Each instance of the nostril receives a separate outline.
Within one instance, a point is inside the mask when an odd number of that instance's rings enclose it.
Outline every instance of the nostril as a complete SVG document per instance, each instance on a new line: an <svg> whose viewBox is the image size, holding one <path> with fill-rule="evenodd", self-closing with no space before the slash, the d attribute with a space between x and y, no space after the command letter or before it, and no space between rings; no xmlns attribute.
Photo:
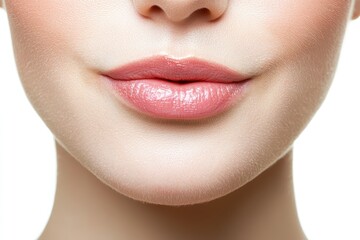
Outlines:
<svg viewBox="0 0 360 240"><path fill-rule="evenodd" d="M204 18L211 19L211 11L207 8L200 8L202 9L198 9L188 16L190 18L198 18L200 19L206 17Z"/></svg>
<svg viewBox="0 0 360 240"><path fill-rule="evenodd" d="M208 8L203 8L199 9L192 14L194 15L198 15L199 17L201 16L205 16L211 21L215 21L219 19L219 18L222 14L219 15L212 11Z"/></svg>
<svg viewBox="0 0 360 240"><path fill-rule="evenodd" d="M158 5L154 5L149 8L142 8L140 12L140 10L138 11L142 14L141 15L147 18L149 18L152 14L162 12L162 10Z"/></svg>
<svg viewBox="0 0 360 240"><path fill-rule="evenodd" d="M148 18L150 16L155 16L159 15L166 14L166 12L161 7L157 5L154 5L152 6L148 9L147 14Z"/></svg>
<svg viewBox="0 0 360 240"><path fill-rule="evenodd" d="M163 8L158 5L152 5L146 12L146 16L148 17L152 15L159 15L164 14L168 17L174 21L181 21L185 19L185 18L189 18L206 17L209 19L211 18L211 11L207 8L206 7L200 8L194 11L188 15L189 11L181 11L181 9L172 8L166 9Z"/></svg>
<svg viewBox="0 0 360 240"><path fill-rule="evenodd" d="M157 5L153 5L150 9L149 11L152 12L156 12L154 13L160 12L163 10Z"/></svg>
<svg viewBox="0 0 360 240"><path fill-rule="evenodd" d="M193 13L195 14L199 14L200 15L201 14L206 15L210 15L211 14L209 9L207 8L202 8L197 10Z"/></svg>

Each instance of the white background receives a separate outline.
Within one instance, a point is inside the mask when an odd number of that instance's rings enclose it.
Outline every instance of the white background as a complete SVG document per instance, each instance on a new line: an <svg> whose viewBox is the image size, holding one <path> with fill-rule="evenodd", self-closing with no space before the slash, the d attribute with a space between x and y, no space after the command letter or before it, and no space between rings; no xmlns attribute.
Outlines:
<svg viewBox="0 0 360 240"><path fill-rule="evenodd" d="M294 172L295 190L300 220L309 240L360 240L360 232L360 121L360 19L350 22L344 40L343 47L334 81L325 101L310 123L294 144ZM17 240L36 239L43 229L48 219L52 207L55 190L56 169L54 140L51 134L28 101L23 90L17 73L13 55L9 29L5 11L1 10L0 15L0 239L7 240Z"/></svg>

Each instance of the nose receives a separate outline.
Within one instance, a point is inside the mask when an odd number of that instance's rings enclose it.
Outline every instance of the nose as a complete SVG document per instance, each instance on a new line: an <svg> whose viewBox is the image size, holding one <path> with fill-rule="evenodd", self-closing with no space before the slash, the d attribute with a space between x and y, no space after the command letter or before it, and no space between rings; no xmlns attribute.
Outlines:
<svg viewBox="0 0 360 240"><path fill-rule="evenodd" d="M229 0L133 0L134 5L137 11L142 15L149 18L153 16L162 12L166 15L167 19L173 22L181 22L190 17L196 14L198 18L199 17L205 18L209 21L215 20L221 17L227 9Z"/></svg>

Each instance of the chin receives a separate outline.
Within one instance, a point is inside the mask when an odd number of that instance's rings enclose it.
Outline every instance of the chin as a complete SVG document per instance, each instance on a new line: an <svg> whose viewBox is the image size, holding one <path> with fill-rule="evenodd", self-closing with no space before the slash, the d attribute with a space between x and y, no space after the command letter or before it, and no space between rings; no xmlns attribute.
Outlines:
<svg viewBox="0 0 360 240"><path fill-rule="evenodd" d="M241 183L229 185L222 185L220 184L211 186L211 179L209 183L203 182L193 182L189 184L185 184L186 180L175 184L176 181L165 181L162 183L155 182L150 180L141 186L136 185L123 187L117 187L119 184L109 183L107 184L119 193L133 200L147 204L170 206L182 206L199 204L209 202L222 197L235 190Z"/></svg>
<svg viewBox="0 0 360 240"><path fill-rule="evenodd" d="M207 155L198 160L199 164L194 164L195 160L179 161L175 160L165 165L166 159L156 160L152 159L152 164L141 164L137 165L132 168L128 166L106 168L102 164L100 169L89 169L92 173L106 185L114 190L130 199L147 204L173 206L194 205L209 202L220 198L232 192L241 187L260 173L259 169L255 169L251 162L247 159L243 161L235 161L235 159L227 159L230 161L224 162L224 158L212 159ZM143 159L140 161L135 161L132 159L127 159L128 162L149 162ZM200 162L207 160L212 164L206 164ZM267 168L264 164L263 168Z"/></svg>

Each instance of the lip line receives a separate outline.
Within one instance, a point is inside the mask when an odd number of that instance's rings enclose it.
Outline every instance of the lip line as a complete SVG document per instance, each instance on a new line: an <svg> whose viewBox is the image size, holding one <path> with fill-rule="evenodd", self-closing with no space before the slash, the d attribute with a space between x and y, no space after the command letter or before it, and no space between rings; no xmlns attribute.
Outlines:
<svg viewBox="0 0 360 240"><path fill-rule="evenodd" d="M242 74L226 66L216 63L207 61L194 57L176 59L163 55L159 55L150 57L131 62L103 73L101 74L114 80L119 80L123 81L153 79L178 82L208 82L229 83L245 81L251 78L249 76Z"/></svg>

